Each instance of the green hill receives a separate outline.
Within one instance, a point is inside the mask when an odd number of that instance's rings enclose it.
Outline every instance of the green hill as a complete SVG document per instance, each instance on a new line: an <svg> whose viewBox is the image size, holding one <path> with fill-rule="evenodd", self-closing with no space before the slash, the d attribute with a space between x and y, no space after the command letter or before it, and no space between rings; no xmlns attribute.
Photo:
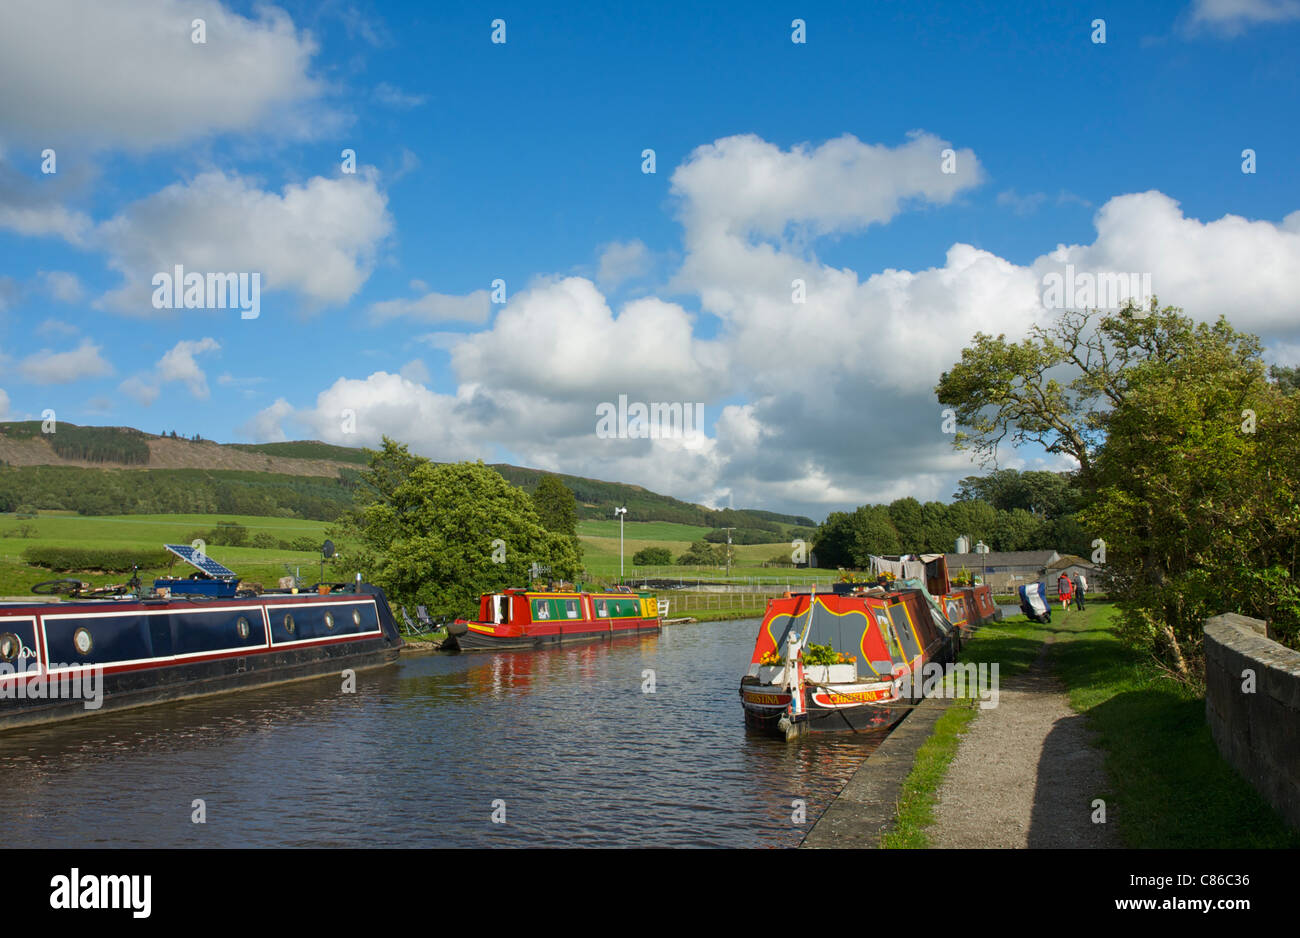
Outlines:
<svg viewBox="0 0 1300 938"><path fill-rule="evenodd" d="M0 512L69 511L89 516L132 514L219 513L332 521L350 505L356 478L369 459L365 449L308 441L250 444L224 444L170 433L152 434L128 427L86 427L60 421L53 433L42 432L41 421L0 422ZM731 528L751 532L735 539L743 543L780 542L792 528L816 527L810 518L749 509L713 509L649 491L641 486L556 474L575 493L580 520L608 520L616 507L626 507L628 521L672 523L711 530ZM510 482L532 493L545 471L501 464L492 466Z"/></svg>

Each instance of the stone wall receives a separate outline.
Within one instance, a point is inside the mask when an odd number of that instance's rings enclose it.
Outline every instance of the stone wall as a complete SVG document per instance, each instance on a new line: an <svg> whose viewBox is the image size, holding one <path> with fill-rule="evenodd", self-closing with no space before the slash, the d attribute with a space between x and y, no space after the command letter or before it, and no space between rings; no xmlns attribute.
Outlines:
<svg viewBox="0 0 1300 938"><path fill-rule="evenodd" d="M1219 751L1293 827L1300 830L1300 654L1266 637L1264 621L1227 613L1205 622L1206 702L1207 721ZM1253 693L1249 686L1250 673L1254 676Z"/></svg>

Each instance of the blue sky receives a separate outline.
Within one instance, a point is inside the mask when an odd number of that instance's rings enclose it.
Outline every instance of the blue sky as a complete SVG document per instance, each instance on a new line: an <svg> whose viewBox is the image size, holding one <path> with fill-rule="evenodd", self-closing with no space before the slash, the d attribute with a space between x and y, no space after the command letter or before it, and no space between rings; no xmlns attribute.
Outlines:
<svg viewBox="0 0 1300 938"><path fill-rule="evenodd" d="M1017 334L1047 317L1035 285L1059 266L1151 273L1155 292L1199 319L1223 315L1265 337L1273 360L1300 361L1300 206L1295 175L1300 6L1290 0L1209 0L1164 4L935 4L568 5L540 13L526 4L107 2L19 2L0 10L0 345L6 415L169 430L225 441L314 438L361 446L389 433L433 458L501 460L640 484L691 500L812 514L907 495L947 498L972 465L952 450L930 388L976 330ZM189 271L259 272L263 292L256 320L227 309L155 310L149 278L180 263ZM594 409L623 395L645 402L704 402L707 433L692 440L601 439ZM1063 461L1032 450L1004 453L1003 464L1065 468ZM882 426L897 436L887 453L862 432ZM793 277L807 282L807 302L791 305ZM955 151L956 173L939 171L942 150ZM488 299L495 279L505 280L506 304ZM357 173L342 172L342 150L355 150ZM41 173L44 150L56 151L56 173ZM1241 172L1245 148L1256 151L1256 173ZM806 43L791 42L794 19L805 21ZM505 20L505 43L491 42L494 19ZM655 150L656 173L642 172L644 149ZM203 17L206 42L194 43L193 17Z"/></svg>

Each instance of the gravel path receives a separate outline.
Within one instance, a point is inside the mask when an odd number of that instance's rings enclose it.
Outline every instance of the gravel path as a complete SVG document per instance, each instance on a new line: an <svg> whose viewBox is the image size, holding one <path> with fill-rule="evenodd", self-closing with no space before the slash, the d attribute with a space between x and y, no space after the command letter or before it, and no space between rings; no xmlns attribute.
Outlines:
<svg viewBox="0 0 1300 938"><path fill-rule="evenodd" d="M1092 823L1092 802L1108 789L1100 750L1091 747L1083 718L1069 707L1061 684L1051 673L1046 661L1052 634L1028 672L1001 683L999 706L980 712L963 738L938 797L934 824L927 832L932 846L942 848L980 848L1045 847L1095 848L1120 846L1114 831L1113 805L1107 805L1107 823Z"/></svg>

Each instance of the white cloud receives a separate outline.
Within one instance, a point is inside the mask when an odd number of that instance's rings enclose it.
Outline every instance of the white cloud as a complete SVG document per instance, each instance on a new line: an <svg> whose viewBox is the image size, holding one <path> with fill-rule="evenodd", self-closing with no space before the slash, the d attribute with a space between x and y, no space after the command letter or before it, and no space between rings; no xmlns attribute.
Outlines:
<svg viewBox="0 0 1300 938"><path fill-rule="evenodd" d="M244 178L216 171L203 174L188 183L177 183L132 204L97 228L95 241L110 254L109 265L123 274L127 281L98 302L123 312L153 315L151 278L158 272L171 272L178 263L188 272L260 272L262 290L293 290L313 304L335 304L347 301L361 288L372 270L378 246L393 229L386 196L378 187L376 174L371 171L329 179L317 176L301 184L286 185L280 194L263 190Z"/></svg>
<svg viewBox="0 0 1300 938"><path fill-rule="evenodd" d="M650 253L644 243L637 239L626 242L613 242L602 248L596 280L603 290L612 290L627 281L642 276L649 271L651 262Z"/></svg>
<svg viewBox="0 0 1300 938"><path fill-rule="evenodd" d="M400 373L401 377L415 384L428 384L430 380L430 374L427 367L421 359L413 359L401 367Z"/></svg>
<svg viewBox="0 0 1300 938"><path fill-rule="evenodd" d="M330 116L320 108L305 108L324 91L321 83L307 74L317 47L308 34L300 33L282 9L261 6L254 20L240 15L215 0L9 0L0 5L0 87L22 92L0 95L0 124L10 136L44 146L115 147L139 151L193 140L210 134L268 127L280 135L307 135L329 123ZM207 43L191 42L191 22L197 17L206 21Z"/></svg>
<svg viewBox="0 0 1300 938"><path fill-rule="evenodd" d="M171 382L183 383L197 400L208 400L210 393L205 374L194 356L220 350L220 344L210 336L199 340L181 340L161 357L151 372L130 377L119 385L119 390L145 406L151 405L161 393L162 385Z"/></svg>
<svg viewBox="0 0 1300 938"><path fill-rule="evenodd" d="M437 459L504 458L527 465L640 484L690 500L823 514L830 509L900 497L949 498L958 479L977 470L966 455L953 451L932 389L976 331L1022 337L1031 325L1056 316L1041 305L1042 275L1069 262L1081 270L1150 271L1157 294L1203 320L1226 312L1238 327L1300 337L1290 292L1300 261L1300 211L1277 223L1228 217L1207 221L1185 217L1174 200L1158 192L1117 196L1097 210L1093 243L1058 247L1023 266L968 244L955 243L928 269L857 271L825 265L807 249L816 233L848 232L886 221L915 202L943 205L980 176L973 153L958 151L959 180L938 172L943 140L919 133L898 148L871 146L849 138L785 151L752 137L731 138L697 150L673 175L687 252L672 288L695 293L701 309L717 318L715 337L700 339L695 314L678 304L647 297L612 308L597 284L580 277L546 277L513 296L488 329L472 335L436 331L419 339L449 353L456 392L433 393L417 371L338 380L307 406L277 412L336 442L375 444L386 433ZM697 440L606 440L595 437L595 406L621 394L635 402L704 402L709 435ZM792 280L805 282L804 303L792 300ZM345 431L341 411L356 412L355 433Z"/></svg>
<svg viewBox="0 0 1300 938"><path fill-rule="evenodd" d="M408 318L423 322L458 321L473 323L483 323L488 319L491 310L490 293L486 290L479 290L467 295L448 295L430 292L416 298L387 300L371 304L368 311L374 321L380 323L399 318Z"/></svg>
<svg viewBox="0 0 1300 938"><path fill-rule="evenodd" d="M1279 23L1300 19L1300 0L1193 0L1190 12L1190 18L1193 28L1204 27L1229 35L1239 34L1250 26L1266 23Z"/></svg>
<svg viewBox="0 0 1300 938"><path fill-rule="evenodd" d="M426 95L408 93L397 87L386 82L381 82L374 88L374 98L377 103L387 107L404 110L421 106L428 100Z"/></svg>
<svg viewBox="0 0 1300 938"><path fill-rule="evenodd" d="M207 352L219 350L221 346L215 339L207 337L197 341L181 340L159 360L157 367L158 376L162 382L178 381L184 383L196 399L205 400L210 396L205 374L195 360L195 356Z"/></svg>
<svg viewBox="0 0 1300 938"><path fill-rule="evenodd" d="M8 419L10 414L10 399L8 393L4 390L0 388L0 419Z"/></svg>
<svg viewBox="0 0 1300 938"><path fill-rule="evenodd" d="M294 408L284 398L279 398L273 404L254 415L239 431L244 438L257 442L285 442L288 438L282 427L282 422L293 414Z"/></svg>
<svg viewBox="0 0 1300 938"><path fill-rule="evenodd" d="M38 277L43 287L49 295L59 302L68 303L78 303L83 297L85 292L78 277L73 273L61 271L40 271Z"/></svg>
<svg viewBox="0 0 1300 938"><path fill-rule="evenodd" d="M72 336L78 334L80 330L75 325L62 321L54 319L47 319L40 324L35 330L35 334L50 336Z"/></svg>
<svg viewBox="0 0 1300 938"><path fill-rule="evenodd" d="M85 338L76 349L65 352L56 352L46 349L29 356L19 363L18 370L25 380L38 384L56 384L69 383L86 378L99 377L112 374L113 368L100 354L100 346Z"/></svg>

